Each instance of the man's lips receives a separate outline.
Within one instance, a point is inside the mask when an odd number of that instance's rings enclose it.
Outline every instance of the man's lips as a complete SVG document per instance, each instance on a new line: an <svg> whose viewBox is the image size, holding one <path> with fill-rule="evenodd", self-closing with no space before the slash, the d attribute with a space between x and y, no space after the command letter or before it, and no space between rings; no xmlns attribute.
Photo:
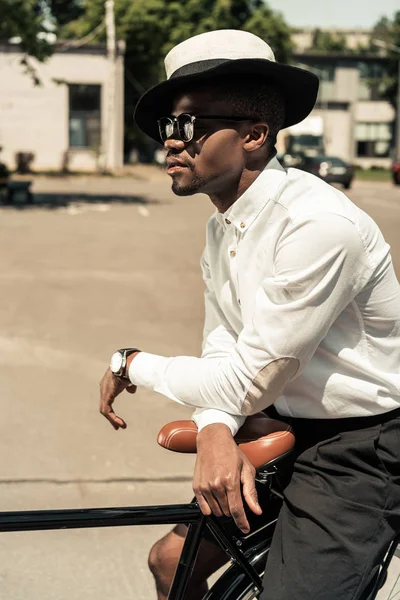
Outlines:
<svg viewBox="0 0 400 600"><path fill-rule="evenodd" d="M189 168L188 165L180 161L174 159L172 160L167 160L167 172L174 172L178 171L183 168Z"/></svg>

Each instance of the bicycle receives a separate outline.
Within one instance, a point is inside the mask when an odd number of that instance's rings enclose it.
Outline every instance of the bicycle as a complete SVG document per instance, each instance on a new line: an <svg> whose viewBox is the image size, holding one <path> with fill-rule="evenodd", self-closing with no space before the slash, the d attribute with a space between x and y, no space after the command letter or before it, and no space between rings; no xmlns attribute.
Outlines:
<svg viewBox="0 0 400 600"><path fill-rule="evenodd" d="M283 499L283 495L276 476L283 461L291 457L295 444L295 436L289 424L268 417L263 413L258 413L247 420L234 439L256 469L256 479L268 497L268 510L263 525L246 535L235 536L229 531L213 515L204 517L195 499L190 504L151 506L81 509L0 512L0 532L144 525L178 524L183 523L188 525L187 535L169 594L169 600L184 600L186 590L195 562L201 540L206 527L231 560L231 564L206 594L203 600L250 600L258 597L262 590L262 579L274 529ZM162 447L175 452L195 453L197 428L193 421L177 421L166 424L159 433L157 440ZM388 567L400 540L400 533L392 542L383 560L375 585L373 598L384 583Z"/></svg>

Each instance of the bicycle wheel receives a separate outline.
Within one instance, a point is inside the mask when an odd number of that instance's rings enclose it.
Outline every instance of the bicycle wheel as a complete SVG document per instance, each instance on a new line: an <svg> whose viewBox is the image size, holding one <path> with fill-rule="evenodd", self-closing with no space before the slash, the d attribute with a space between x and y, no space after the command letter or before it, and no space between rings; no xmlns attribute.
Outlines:
<svg viewBox="0 0 400 600"><path fill-rule="evenodd" d="M258 598L260 593L249 580L240 567L233 563L221 576L203 598L203 600L252 600ZM264 572L267 558L271 542L271 537L268 537L249 550L245 554L251 564L262 579Z"/></svg>

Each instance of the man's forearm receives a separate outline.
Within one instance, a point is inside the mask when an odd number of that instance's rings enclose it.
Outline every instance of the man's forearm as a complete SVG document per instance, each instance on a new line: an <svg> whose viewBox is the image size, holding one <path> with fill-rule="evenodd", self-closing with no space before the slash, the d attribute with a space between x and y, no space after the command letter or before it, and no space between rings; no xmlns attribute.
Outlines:
<svg viewBox="0 0 400 600"><path fill-rule="evenodd" d="M217 439L219 444L223 444L225 439L229 443L232 439L232 433L229 427L222 423L214 423L208 425L197 434L196 441L197 448L198 450L205 446L209 445L211 438L213 442Z"/></svg>
<svg viewBox="0 0 400 600"><path fill-rule="evenodd" d="M217 423L227 427L230 431L232 436L234 436L243 424L245 420L245 417L238 415L233 415L219 409L209 408L210 409L202 408L198 408L192 416L192 420L196 423L199 432L209 425ZM129 369L132 362L139 353L140 352L135 352L127 358L126 373L129 374Z"/></svg>

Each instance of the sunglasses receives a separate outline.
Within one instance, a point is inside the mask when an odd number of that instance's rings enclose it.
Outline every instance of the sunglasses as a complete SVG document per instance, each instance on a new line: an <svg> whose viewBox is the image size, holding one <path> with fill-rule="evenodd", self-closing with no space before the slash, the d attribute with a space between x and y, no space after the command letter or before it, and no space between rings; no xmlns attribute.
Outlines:
<svg viewBox="0 0 400 600"><path fill-rule="evenodd" d="M207 119L225 121L239 122L254 121L254 118L250 117L219 115L192 115L187 113L183 113L176 117L163 117L158 120L158 124L160 137L163 142L174 135L175 129L180 139L185 142L190 142L194 136L194 126L197 119Z"/></svg>

